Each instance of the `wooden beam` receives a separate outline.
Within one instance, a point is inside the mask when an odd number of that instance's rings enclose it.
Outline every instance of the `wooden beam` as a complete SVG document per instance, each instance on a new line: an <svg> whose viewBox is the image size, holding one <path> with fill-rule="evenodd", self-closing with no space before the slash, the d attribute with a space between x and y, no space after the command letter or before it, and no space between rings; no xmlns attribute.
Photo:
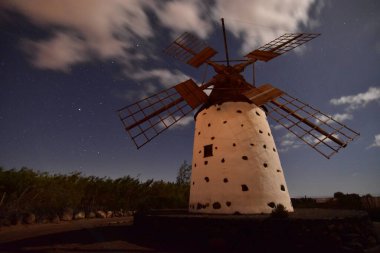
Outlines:
<svg viewBox="0 0 380 253"><path fill-rule="evenodd" d="M289 108L284 105L280 103L275 100L272 100L271 103L275 105L284 111L288 113L294 117L310 127L320 133L325 136L332 141L338 144L338 145L342 147L346 147L348 145L347 144L338 139L331 134L327 132L318 126L314 124L308 120L299 115L295 112Z"/></svg>

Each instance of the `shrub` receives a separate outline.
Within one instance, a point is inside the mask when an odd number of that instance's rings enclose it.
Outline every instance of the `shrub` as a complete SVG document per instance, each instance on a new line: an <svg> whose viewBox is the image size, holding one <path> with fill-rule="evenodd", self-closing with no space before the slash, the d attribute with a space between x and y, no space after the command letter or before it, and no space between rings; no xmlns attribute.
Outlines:
<svg viewBox="0 0 380 253"><path fill-rule="evenodd" d="M289 216L289 212L286 209L282 204L278 204L272 211L270 216L273 218L287 218Z"/></svg>

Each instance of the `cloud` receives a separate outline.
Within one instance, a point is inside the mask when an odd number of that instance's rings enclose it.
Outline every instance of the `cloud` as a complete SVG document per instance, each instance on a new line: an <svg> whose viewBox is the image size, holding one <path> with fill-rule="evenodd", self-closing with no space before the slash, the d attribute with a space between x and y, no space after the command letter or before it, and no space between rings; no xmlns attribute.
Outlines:
<svg viewBox="0 0 380 253"><path fill-rule="evenodd" d="M336 121L341 122L343 122L347 120L351 120L353 119L353 115L351 113L347 112L343 113L338 113L331 115L326 116L324 115L318 116L318 119L315 119L314 122L316 124L321 124L321 121L328 123L331 123L331 121L330 117Z"/></svg>
<svg viewBox="0 0 380 253"><path fill-rule="evenodd" d="M184 31L192 32L204 39L208 38L216 28L220 31L220 18L225 16L227 23L227 28L237 37L243 40L243 47L244 51L250 50L277 37L285 32L296 31L300 24L312 24L308 14L315 0L290 0L282 1L270 0L238 1L223 0L212 2L207 2L200 0L153 1L147 0L64 0L36 0L32 1L14 0L2 0L0 7L19 12L27 17L36 25L50 32L50 37L40 40L34 41L26 39L24 45L34 66L43 69L48 69L68 72L71 66L88 61L114 59L119 60L126 69L136 71L136 65L134 61L141 61L144 57L135 50L136 41L141 40L151 44L155 42L154 38L162 35L162 30L158 29L157 24L169 30L170 33L178 35ZM261 26L265 19L265 27ZM156 24L152 24L153 19Z"/></svg>
<svg viewBox="0 0 380 253"><path fill-rule="evenodd" d="M332 114L332 118L336 120L336 121L343 122L347 120L351 120L353 119L353 115L349 113L338 113L333 115Z"/></svg>
<svg viewBox="0 0 380 253"><path fill-rule="evenodd" d="M367 106L370 102L380 101L380 87L371 87L365 92L356 94L356 95L343 96L339 98L334 98L330 100L330 103L337 106L345 105L345 113L339 113L332 115L335 120L341 122L348 120L352 120L354 117L353 112L359 109ZM327 117L321 117L321 120L328 121Z"/></svg>
<svg viewBox="0 0 380 253"><path fill-rule="evenodd" d="M272 125L271 128L273 128L275 130L281 130L286 129L283 125L279 124L275 124L277 125Z"/></svg>
<svg viewBox="0 0 380 253"><path fill-rule="evenodd" d="M380 101L380 87L369 87L368 91L354 95L347 96L343 96L339 98L334 98L330 100L330 103L334 105L345 105L347 106L346 110L348 111L352 111L360 108L364 108L366 106L371 102Z"/></svg>
<svg viewBox="0 0 380 253"><path fill-rule="evenodd" d="M71 65L88 61L95 59L93 58L104 60L111 58L134 58L133 54L129 54L127 50L134 46L134 40L138 38L148 39L153 36L152 28L149 23L147 14L144 10L146 7L146 1L131 0L129 1L115 0L108 1L96 0L67 0L63 1L57 0L52 0L48 1L42 0L27 1L17 0L2 1L1 7L20 12L30 19L33 23L48 31L53 31L50 37L46 39L36 41L26 40L25 49L28 53L34 66L44 69L49 69L67 71Z"/></svg>
<svg viewBox="0 0 380 253"><path fill-rule="evenodd" d="M184 81L191 78L177 70L172 71L165 69L152 69L150 70L139 70L138 72L130 73L128 74L130 78L141 81L143 80L158 79L160 83L166 87L171 87L174 85Z"/></svg>
<svg viewBox="0 0 380 253"><path fill-rule="evenodd" d="M366 148L377 148L375 147L379 148L380 146L380 134L376 134L378 135L375 135L375 138L373 143L369 146Z"/></svg>
<svg viewBox="0 0 380 253"><path fill-rule="evenodd" d="M186 31L191 31L197 35L201 38L205 39L209 33L212 29L211 23L207 15L203 15L208 12L206 6L200 1L172 1L167 3L161 8L155 8L156 13L158 16L161 23L172 30L174 36L179 36L177 35Z"/></svg>
<svg viewBox="0 0 380 253"><path fill-rule="evenodd" d="M179 120L175 126L176 127L181 127L186 126L194 122L194 116L192 115L188 115L190 116L186 116Z"/></svg>
<svg viewBox="0 0 380 253"><path fill-rule="evenodd" d="M189 115L182 117L184 118L179 119L179 116L175 117L175 119L179 121L176 122L175 121L173 117L168 117L163 120L164 124L162 123L161 123L157 126L160 128L165 128L170 125L169 131L170 130L171 130L179 128L184 127L194 122L194 115L192 114L193 115ZM174 124L173 124L174 122L176 123Z"/></svg>
<svg viewBox="0 0 380 253"><path fill-rule="evenodd" d="M277 1L259 0L253 1L237 0L233 1L227 0L219 0L213 9L212 13L215 21L219 21L220 17L225 17L227 24L227 29L231 31L236 37L243 40L242 52L247 53L260 46L276 38L285 33L296 32L300 24L306 25L311 22L308 12L315 0L307 0L301 1L295 0Z"/></svg>
<svg viewBox="0 0 380 253"><path fill-rule="evenodd" d="M285 152L293 148L293 149L298 148L300 147L302 143L301 142L298 138L297 136L290 132L288 132L280 138L280 147L279 151L281 152Z"/></svg>
<svg viewBox="0 0 380 253"><path fill-rule="evenodd" d="M60 70L64 72L69 72L71 65L87 61L88 57L86 56L87 52L86 46L81 39L71 35L66 32L59 32L54 34L53 38L47 41L42 42L42 43L29 40L23 40L23 49L26 53L31 54L34 52L39 52L32 56L32 62L35 67L46 69L55 70Z"/></svg>

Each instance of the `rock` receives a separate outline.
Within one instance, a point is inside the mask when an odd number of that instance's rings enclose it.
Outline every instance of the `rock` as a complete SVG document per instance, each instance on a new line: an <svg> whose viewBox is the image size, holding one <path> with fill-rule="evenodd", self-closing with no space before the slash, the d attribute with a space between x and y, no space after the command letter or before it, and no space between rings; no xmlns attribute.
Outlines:
<svg viewBox="0 0 380 253"><path fill-rule="evenodd" d="M336 230L336 228L337 228L335 224L329 224L328 226L328 230Z"/></svg>
<svg viewBox="0 0 380 253"><path fill-rule="evenodd" d="M11 224L10 220L8 218L2 217L0 219L0 227L3 226L10 226Z"/></svg>
<svg viewBox="0 0 380 253"><path fill-rule="evenodd" d="M74 215L74 219L76 220L80 219L84 219L85 217L85 213L82 211L79 212Z"/></svg>
<svg viewBox="0 0 380 253"><path fill-rule="evenodd" d="M71 208L65 208L63 211L61 216L60 219L64 221L71 221L73 218L73 209Z"/></svg>
<svg viewBox="0 0 380 253"><path fill-rule="evenodd" d="M107 211L106 216L108 218L114 217L113 216L113 212L111 211Z"/></svg>
<svg viewBox="0 0 380 253"><path fill-rule="evenodd" d="M100 210L96 211L96 217L99 218L106 218L107 216L105 212Z"/></svg>
<svg viewBox="0 0 380 253"><path fill-rule="evenodd" d="M373 236L369 236L367 240L367 242L369 246L369 247L373 247L376 246L377 242L376 238Z"/></svg>
<svg viewBox="0 0 380 253"><path fill-rule="evenodd" d="M16 213L12 213L9 218L11 225L18 225L22 223L22 216L20 214Z"/></svg>
<svg viewBox="0 0 380 253"><path fill-rule="evenodd" d="M95 218L96 216L96 214L95 213L91 211L92 212L89 212L86 216L86 218Z"/></svg>
<svg viewBox="0 0 380 253"><path fill-rule="evenodd" d="M360 251L360 252L364 249L363 245L359 242L350 242L344 246L348 247L348 248L356 251Z"/></svg>
<svg viewBox="0 0 380 253"><path fill-rule="evenodd" d="M38 223L45 224L49 223L49 219L45 217L42 218L38 221L40 222Z"/></svg>
<svg viewBox="0 0 380 253"><path fill-rule="evenodd" d="M25 213L23 216L23 222L26 224L34 224L36 220L36 216L32 213Z"/></svg>
<svg viewBox="0 0 380 253"><path fill-rule="evenodd" d="M52 223L56 223L56 224L60 223L60 219L58 215L53 215L50 220L51 220Z"/></svg>

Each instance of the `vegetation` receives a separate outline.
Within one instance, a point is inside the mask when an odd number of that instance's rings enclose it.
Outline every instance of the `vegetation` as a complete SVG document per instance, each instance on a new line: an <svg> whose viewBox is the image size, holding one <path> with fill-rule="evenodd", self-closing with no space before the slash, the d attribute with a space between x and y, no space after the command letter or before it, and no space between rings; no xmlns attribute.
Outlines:
<svg viewBox="0 0 380 253"><path fill-rule="evenodd" d="M33 213L39 216L53 216L60 213L66 208L71 208L75 211L82 211L89 212L99 210L110 210L114 211L127 210L170 209L186 208L188 204L191 172L191 166L184 161L178 171L176 182L169 182L149 180L142 182L138 179L127 176L116 179L104 178L92 176L84 176L79 172L74 172L68 175L46 173L33 170L25 167L18 169L7 170L0 167L0 218L9 217L16 214ZM372 219L380 222L380 212L379 199L370 195L360 196L356 194L345 194L341 192L335 192L333 198L321 203L312 198L292 199L292 203L295 208L331 208L367 210ZM287 212L283 206L278 205L272 213L272 217L287 217Z"/></svg>
<svg viewBox="0 0 380 253"><path fill-rule="evenodd" d="M297 208L316 208L317 206L316 200L312 198L309 198L305 196L304 198L293 198L291 199L292 203L293 206Z"/></svg>
<svg viewBox="0 0 380 253"><path fill-rule="evenodd" d="M0 167L0 217L5 217L15 213L23 213L30 212L40 215L49 215L58 214L64 209L69 207L77 211L83 211L87 212L99 210L137 210L155 208L155 209L166 208L186 208L188 204L189 192L189 175L187 172L191 171L191 167L184 162L180 169L176 183L170 182L148 180L144 182L132 177L128 176L116 179L105 178L101 178L93 176L84 176L79 172L74 172L68 175L56 174L49 174L45 172L40 172L24 167L18 170L16 169L6 170Z"/></svg>
<svg viewBox="0 0 380 253"><path fill-rule="evenodd" d="M363 195L365 196L360 196L355 193L345 194L341 192L335 192L333 197L323 202L317 203L316 199L304 197L305 198L292 199L292 203L294 208L321 208L342 209L346 209L363 210L367 211L372 220L376 221L380 221L380 204L379 197L374 197L369 194Z"/></svg>
<svg viewBox="0 0 380 253"><path fill-rule="evenodd" d="M287 218L289 216L289 212L287 210L282 204L278 204L272 211L270 217L275 218Z"/></svg>

